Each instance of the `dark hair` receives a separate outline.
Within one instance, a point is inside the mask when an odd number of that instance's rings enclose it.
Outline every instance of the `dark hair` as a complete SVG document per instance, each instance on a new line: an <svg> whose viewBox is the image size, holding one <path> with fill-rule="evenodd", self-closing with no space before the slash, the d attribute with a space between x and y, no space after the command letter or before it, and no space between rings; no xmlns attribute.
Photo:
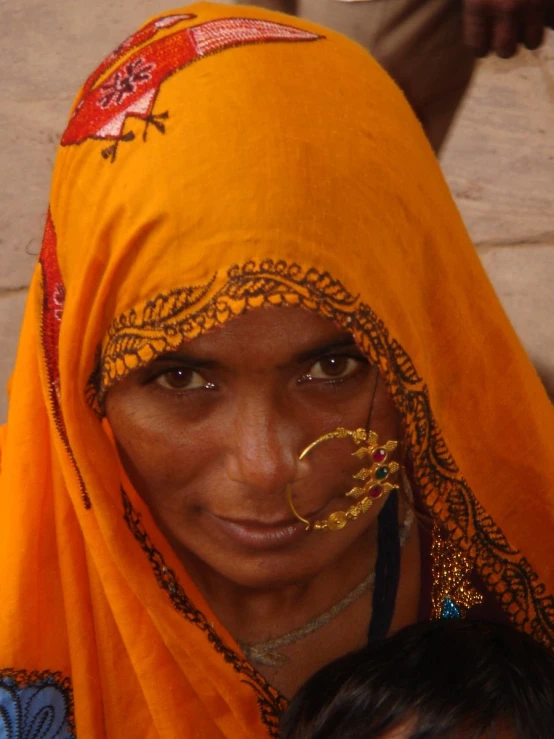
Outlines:
<svg viewBox="0 0 554 739"><path fill-rule="evenodd" d="M552 739L554 735L554 655L527 635L510 626L479 621L443 620L413 625L403 629L391 637L334 661L315 674L298 692L282 720L281 739L377 739L408 722L411 730L410 739L477 739L481 737L506 737L505 730L514 739Z"/></svg>

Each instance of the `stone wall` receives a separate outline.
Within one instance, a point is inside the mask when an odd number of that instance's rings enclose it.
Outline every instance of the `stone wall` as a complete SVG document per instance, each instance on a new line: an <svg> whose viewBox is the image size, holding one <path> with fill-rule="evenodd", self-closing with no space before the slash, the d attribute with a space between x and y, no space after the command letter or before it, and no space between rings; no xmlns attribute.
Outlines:
<svg viewBox="0 0 554 739"><path fill-rule="evenodd" d="M554 41L552 36L540 52L522 53L509 63L491 58L481 65L444 154L443 167L481 257L522 340L549 388L554 395L554 172ZM0 128L2 132L0 196L0 420L5 420L6 406L4 387L12 367L28 285L40 246L56 145L65 124L73 95L95 65L146 18L167 8L158 0L95 0L62 0L46 3L35 0L24 0L0 6L3 43L0 52L2 74Z"/></svg>

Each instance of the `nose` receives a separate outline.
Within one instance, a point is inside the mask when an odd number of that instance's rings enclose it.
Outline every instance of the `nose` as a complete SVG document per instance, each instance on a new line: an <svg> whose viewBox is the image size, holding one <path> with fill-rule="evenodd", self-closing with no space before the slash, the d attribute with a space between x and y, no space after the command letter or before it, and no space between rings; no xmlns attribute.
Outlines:
<svg viewBox="0 0 554 739"><path fill-rule="evenodd" d="M258 494L282 494L287 483L294 479L298 463L295 438L299 435L294 423L271 398L264 398L257 394L237 403L234 409L232 422L229 427L230 437L227 442L226 471L230 479L246 486Z"/></svg>

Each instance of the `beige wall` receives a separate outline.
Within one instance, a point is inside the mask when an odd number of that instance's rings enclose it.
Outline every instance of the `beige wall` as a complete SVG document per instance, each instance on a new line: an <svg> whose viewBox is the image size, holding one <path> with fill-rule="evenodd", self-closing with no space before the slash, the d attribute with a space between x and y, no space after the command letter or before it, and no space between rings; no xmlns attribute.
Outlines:
<svg viewBox="0 0 554 739"><path fill-rule="evenodd" d="M554 167L554 42L551 37L548 46L536 54L525 53L513 62L487 61L482 67L443 157L444 169L483 261L520 335L554 393ZM2 138L0 169L0 406L0 420L5 419L6 401L3 389L12 367L27 288L40 245L54 153L74 94L90 70L127 35L149 16L169 7L155 0L61 0L53 1L22 0L0 6L0 24L3 42L0 49L1 88L0 127Z"/></svg>
<svg viewBox="0 0 554 739"><path fill-rule="evenodd" d="M511 320L553 399L554 395L554 33L549 32L545 45L536 52L522 52L510 62L491 57L482 63L442 158L442 165L458 205L481 258Z"/></svg>

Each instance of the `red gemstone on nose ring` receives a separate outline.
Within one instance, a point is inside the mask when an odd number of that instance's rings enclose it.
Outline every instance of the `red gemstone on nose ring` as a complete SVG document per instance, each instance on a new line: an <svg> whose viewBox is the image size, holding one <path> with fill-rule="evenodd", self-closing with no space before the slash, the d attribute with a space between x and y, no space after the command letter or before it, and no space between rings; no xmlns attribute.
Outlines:
<svg viewBox="0 0 554 739"><path fill-rule="evenodd" d="M385 461L387 457L387 452L384 448L380 447L382 448L377 448L372 454L372 460L376 463L381 463Z"/></svg>
<svg viewBox="0 0 554 739"><path fill-rule="evenodd" d="M383 487L380 485L374 485L369 489L368 493L369 497L373 499L377 499L378 498L382 495L383 491Z"/></svg>

